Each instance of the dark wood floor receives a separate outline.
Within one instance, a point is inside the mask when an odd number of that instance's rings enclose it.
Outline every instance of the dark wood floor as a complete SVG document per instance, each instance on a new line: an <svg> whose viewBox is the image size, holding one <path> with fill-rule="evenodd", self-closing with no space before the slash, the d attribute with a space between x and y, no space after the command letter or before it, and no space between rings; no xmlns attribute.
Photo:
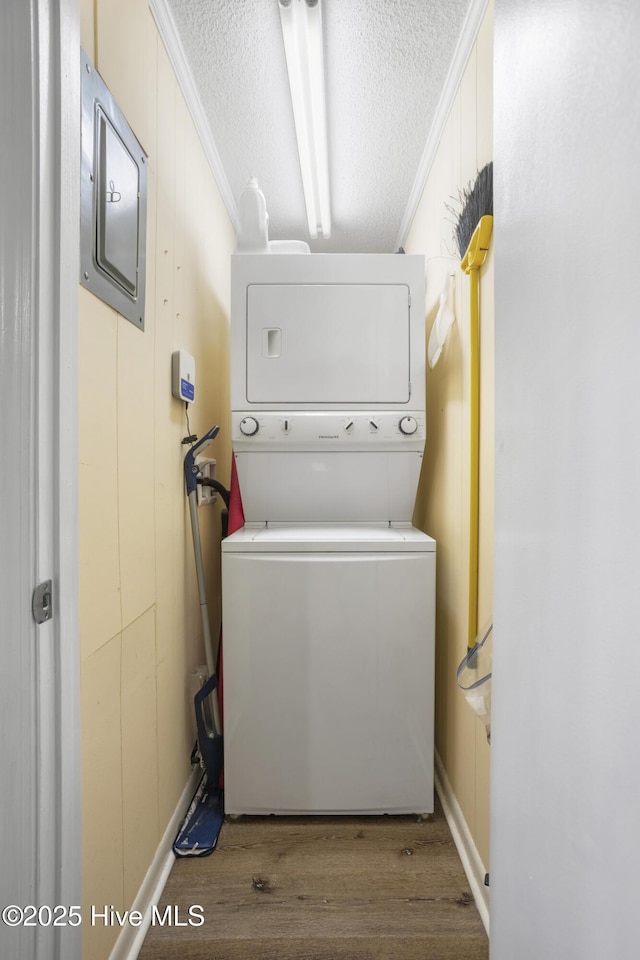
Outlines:
<svg viewBox="0 0 640 960"><path fill-rule="evenodd" d="M151 926L138 960L417 960L487 960L488 942L443 814L438 806L432 819L422 821L415 817L304 818L255 817L224 823L215 853L207 858L177 860L168 881L159 907L178 905L180 921L186 921L190 905L202 906L206 923L200 926Z"/></svg>

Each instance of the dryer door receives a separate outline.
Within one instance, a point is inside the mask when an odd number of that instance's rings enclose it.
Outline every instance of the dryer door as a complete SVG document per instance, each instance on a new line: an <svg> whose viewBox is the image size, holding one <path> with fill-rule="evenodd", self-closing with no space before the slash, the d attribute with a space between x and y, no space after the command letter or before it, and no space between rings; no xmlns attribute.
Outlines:
<svg viewBox="0 0 640 960"><path fill-rule="evenodd" d="M247 289L247 399L249 403L281 404L386 404L407 403L410 398L409 311L409 287L402 284L252 284Z"/></svg>

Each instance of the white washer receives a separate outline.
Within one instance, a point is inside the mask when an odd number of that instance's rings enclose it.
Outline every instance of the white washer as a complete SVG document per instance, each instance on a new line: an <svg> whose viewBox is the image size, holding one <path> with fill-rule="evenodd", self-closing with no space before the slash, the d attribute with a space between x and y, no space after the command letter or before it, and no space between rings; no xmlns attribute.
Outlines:
<svg viewBox="0 0 640 960"><path fill-rule="evenodd" d="M433 811L433 701L435 541L408 525L249 525L223 542L225 809L232 814L339 814L424 813Z"/></svg>

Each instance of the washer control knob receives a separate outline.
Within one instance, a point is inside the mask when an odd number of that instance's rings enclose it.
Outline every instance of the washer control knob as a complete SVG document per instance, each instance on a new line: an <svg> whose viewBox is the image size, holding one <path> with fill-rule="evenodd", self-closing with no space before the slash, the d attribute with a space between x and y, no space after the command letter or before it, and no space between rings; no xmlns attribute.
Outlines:
<svg viewBox="0 0 640 960"><path fill-rule="evenodd" d="M239 427L242 434L246 436L253 436L259 431L259 422L253 417L246 417L240 421Z"/></svg>
<svg viewBox="0 0 640 960"><path fill-rule="evenodd" d="M399 429L402 434L407 435L413 435L418 430L418 424L415 418L410 416L404 416L399 422Z"/></svg>

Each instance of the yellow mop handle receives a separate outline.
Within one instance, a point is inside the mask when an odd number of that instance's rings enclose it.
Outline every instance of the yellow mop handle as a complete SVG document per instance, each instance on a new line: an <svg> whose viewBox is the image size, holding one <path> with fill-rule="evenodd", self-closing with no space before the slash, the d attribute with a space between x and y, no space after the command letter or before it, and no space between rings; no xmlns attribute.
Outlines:
<svg viewBox="0 0 640 960"><path fill-rule="evenodd" d="M461 269L470 276L470 492L469 515L470 527L469 550L468 621L468 649L472 648L476 640L478 625L478 579L479 557L479 460L480 402L480 327L479 304L479 270L486 258L493 225L493 217L488 215L482 217L475 230L461 264Z"/></svg>

